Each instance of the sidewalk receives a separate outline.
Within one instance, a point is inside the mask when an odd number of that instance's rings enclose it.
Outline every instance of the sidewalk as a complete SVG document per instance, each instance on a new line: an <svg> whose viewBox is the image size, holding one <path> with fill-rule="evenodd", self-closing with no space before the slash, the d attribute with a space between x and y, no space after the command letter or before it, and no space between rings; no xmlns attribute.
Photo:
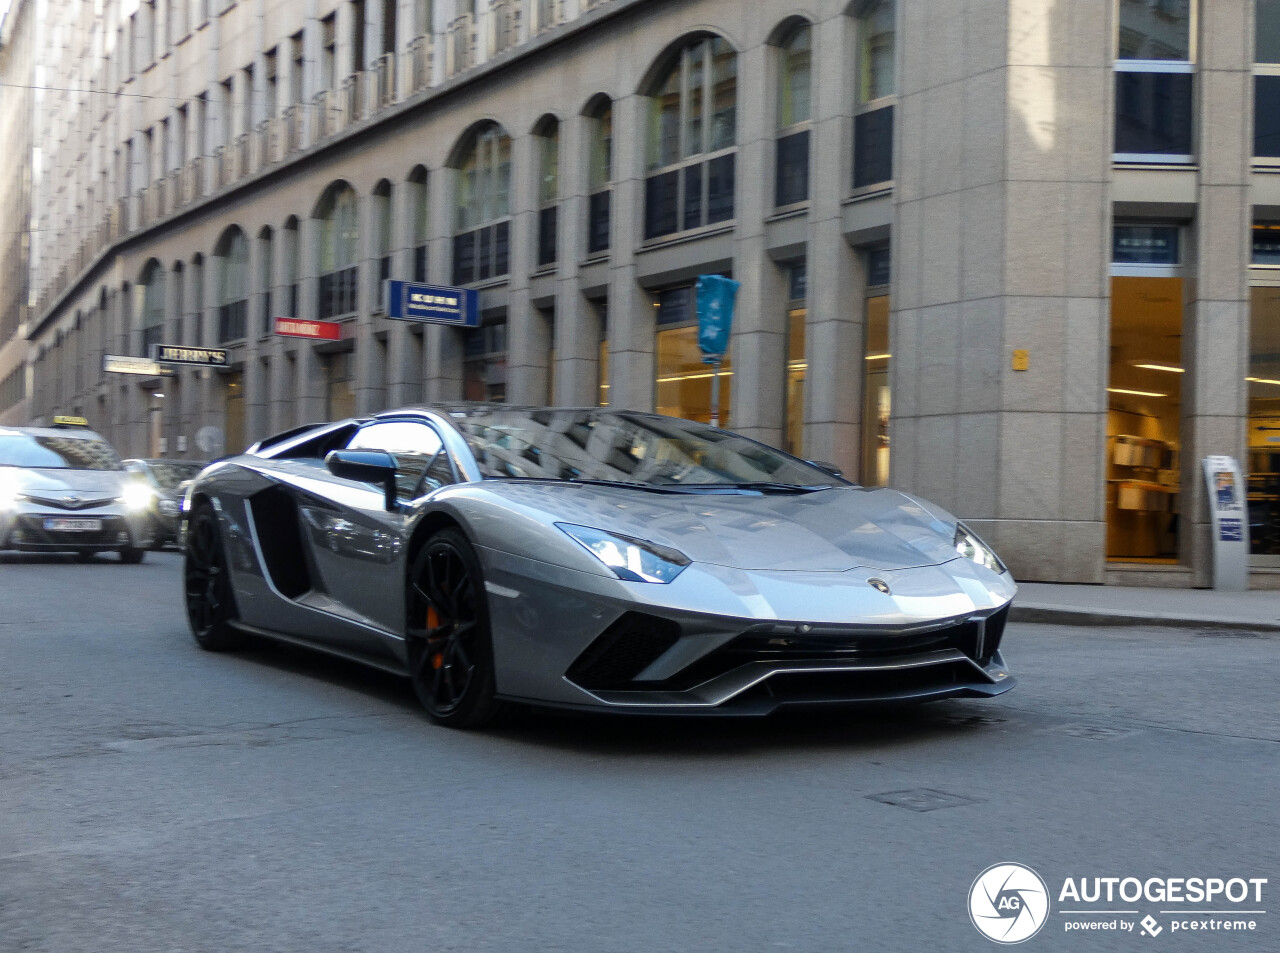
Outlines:
<svg viewBox="0 0 1280 953"><path fill-rule="evenodd" d="M1104 626L1111 625L1143 625L1238 629L1280 632L1280 591L1252 591L1241 593L1227 593L1210 590L1147 588L1087 585L1032 583L1019 583L1019 593L1015 598L1011 617L1012 621Z"/></svg>

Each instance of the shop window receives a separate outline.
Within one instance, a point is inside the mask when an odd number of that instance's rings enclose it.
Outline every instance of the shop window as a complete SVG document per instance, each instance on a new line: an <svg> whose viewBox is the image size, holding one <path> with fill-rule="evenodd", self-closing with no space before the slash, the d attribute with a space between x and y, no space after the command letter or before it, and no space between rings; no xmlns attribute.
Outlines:
<svg viewBox="0 0 1280 953"><path fill-rule="evenodd" d="M340 420L355 416L355 372L354 351L348 350L326 355L322 358L326 377L326 420Z"/></svg>
<svg viewBox="0 0 1280 953"><path fill-rule="evenodd" d="M784 206L806 201L809 196L809 171L811 100L811 26L807 23L800 23L787 34L779 45L778 101L775 176L775 205Z"/></svg>
<svg viewBox="0 0 1280 953"><path fill-rule="evenodd" d="M1275 267L1280 266L1280 225L1274 224L1253 225L1251 240L1251 261L1254 266Z"/></svg>
<svg viewBox="0 0 1280 953"><path fill-rule="evenodd" d="M1112 561L1177 562L1180 538L1182 332L1184 304L1183 279L1178 276L1177 228L1172 226L1117 226L1115 230L1111 299L1106 466L1106 556Z"/></svg>
<svg viewBox="0 0 1280 953"><path fill-rule="evenodd" d="M242 453L247 444L245 433L245 397L242 372L235 372L224 377L224 430L223 453L230 455Z"/></svg>
<svg viewBox="0 0 1280 953"><path fill-rule="evenodd" d="M610 383L609 372L608 315L608 300L601 300L593 303L598 319L599 337L597 375L597 405L602 407L609 406Z"/></svg>
<svg viewBox="0 0 1280 953"><path fill-rule="evenodd" d="M233 225L220 240L215 251L215 256L218 260L217 286L218 300L218 339L220 343L243 339L246 334L246 322L248 309L249 265L248 243L242 230Z"/></svg>
<svg viewBox="0 0 1280 953"><path fill-rule="evenodd" d="M510 209L511 141L499 125L489 122L470 133L458 165L453 252L453 284L463 285L508 275L510 262Z"/></svg>
<svg viewBox="0 0 1280 953"><path fill-rule="evenodd" d="M1280 565L1280 287L1253 287L1251 291L1250 352L1247 378L1248 396L1248 508L1250 527L1250 553L1256 557L1272 557L1254 561L1272 565Z"/></svg>
<svg viewBox="0 0 1280 953"><path fill-rule="evenodd" d="M1118 58L1116 64L1116 117L1114 153L1117 161L1152 162L1188 162L1192 161L1193 84L1191 0L1122 0L1119 6Z"/></svg>
<svg viewBox="0 0 1280 953"><path fill-rule="evenodd" d="M610 244L611 189L613 177L612 104L607 98L600 100L588 114L590 143L589 160L587 250L588 254L595 254L609 250Z"/></svg>
<svg viewBox="0 0 1280 953"><path fill-rule="evenodd" d="M891 354L890 345L890 253L888 248L875 248L865 252L864 264L868 278L864 317L864 378L862 416L862 484L869 486L884 486L888 484L890 469L889 425L891 416L890 371Z"/></svg>
<svg viewBox="0 0 1280 953"><path fill-rule="evenodd" d="M802 456L804 445L804 399L807 374L806 346L807 292L807 278L806 265L801 262L788 269L786 384L785 450L793 455Z"/></svg>
<svg viewBox="0 0 1280 953"><path fill-rule="evenodd" d="M504 402L506 398L507 360L507 325L504 321L464 330L463 397L467 401Z"/></svg>
<svg viewBox="0 0 1280 953"><path fill-rule="evenodd" d="M732 219L734 215L736 128L736 53L721 37L707 37L691 41L675 56L651 92L647 152L648 173L645 185L645 239L651 239Z"/></svg>
<svg viewBox="0 0 1280 953"><path fill-rule="evenodd" d="M323 320L356 312L358 289L358 212L356 192L345 182L339 181L328 187L318 204L315 216L318 222L318 317Z"/></svg>
<svg viewBox="0 0 1280 953"><path fill-rule="evenodd" d="M655 401L657 413L709 423L712 416L713 367L703 362L703 355L698 346L698 332L693 287L681 287L660 292L654 296L656 330L656 388ZM729 427L732 390L732 341L719 370L720 381L719 426Z"/></svg>

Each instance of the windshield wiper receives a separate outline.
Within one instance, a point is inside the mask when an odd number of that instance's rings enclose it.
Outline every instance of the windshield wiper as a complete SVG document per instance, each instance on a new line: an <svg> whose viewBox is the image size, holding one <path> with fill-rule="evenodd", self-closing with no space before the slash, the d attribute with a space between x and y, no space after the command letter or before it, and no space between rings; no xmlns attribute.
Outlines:
<svg viewBox="0 0 1280 953"><path fill-rule="evenodd" d="M675 485L660 485L636 482L581 478L567 478L528 476L516 476L507 475L486 477L488 479L504 479L517 480L523 482L540 482L607 487L638 490L661 493L673 493L682 492L681 488Z"/></svg>

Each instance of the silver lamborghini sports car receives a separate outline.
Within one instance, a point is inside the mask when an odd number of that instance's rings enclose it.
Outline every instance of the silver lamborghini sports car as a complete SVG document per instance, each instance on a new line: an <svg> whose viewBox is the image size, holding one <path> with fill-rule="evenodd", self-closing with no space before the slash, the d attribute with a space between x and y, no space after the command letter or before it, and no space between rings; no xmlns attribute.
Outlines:
<svg viewBox="0 0 1280 953"><path fill-rule="evenodd" d="M294 642L406 675L432 718L450 726L478 726L514 702L642 713L766 714L783 705L823 705L997 695L1014 685L999 648L1015 584L1000 560L978 537L942 509L897 491L851 485L832 468L802 461L742 436L681 419L604 409L537 409L488 404L413 408L289 431L203 471L184 498L186 608L197 643L210 650L234 649L249 633Z"/></svg>

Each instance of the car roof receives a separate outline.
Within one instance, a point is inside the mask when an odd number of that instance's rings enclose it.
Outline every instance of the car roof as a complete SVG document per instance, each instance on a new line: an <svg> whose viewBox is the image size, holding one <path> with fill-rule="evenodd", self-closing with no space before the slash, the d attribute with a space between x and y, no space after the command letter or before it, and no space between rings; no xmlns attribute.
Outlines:
<svg viewBox="0 0 1280 953"><path fill-rule="evenodd" d="M40 436L49 437L94 440L108 442L99 434L86 428L76 427L18 427L0 426L0 435L11 433L40 437Z"/></svg>

